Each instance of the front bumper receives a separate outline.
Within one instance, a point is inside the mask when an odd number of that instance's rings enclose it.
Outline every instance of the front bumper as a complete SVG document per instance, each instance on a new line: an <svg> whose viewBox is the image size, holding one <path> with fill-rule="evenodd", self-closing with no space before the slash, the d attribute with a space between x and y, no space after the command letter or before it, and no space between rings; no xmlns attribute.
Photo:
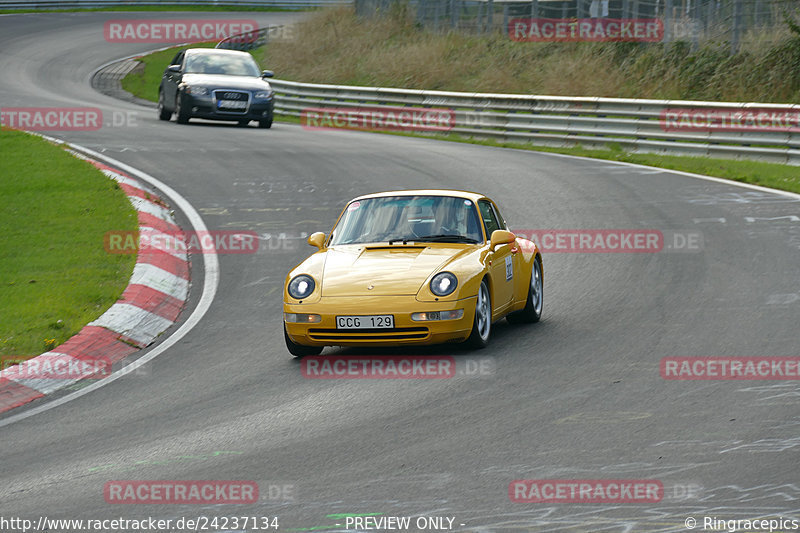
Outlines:
<svg viewBox="0 0 800 533"><path fill-rule="evenodd" d="M183 95L182 106L189 111L191 117L212 120L225 120L229 121L252 120L265 120L272 119L274 110L274 97L268 100L262 99L257 100L251 99L248 103L247 108L241 111L227 110L220 110L216 108L216 102L212 96L202 95Z"/></svg>
<svg viewBox="0 0 800 533"><path fill-rule="evenodd" d="M321 316L321 321L316 323L303 323L285 322L287 334L295 344L314 346L387 346L436 344L465 341L472 331L477 296L450 302L420 302L413 296L373 296L369 297L324 297L314 303L304 304L283 303L283 313L316 314ZM349 330L336 329L335 317L342 315L394 315L394 329ZM411 313L457 310L464 309L462 318L453 320L415 321L411 319Z"/></svg>

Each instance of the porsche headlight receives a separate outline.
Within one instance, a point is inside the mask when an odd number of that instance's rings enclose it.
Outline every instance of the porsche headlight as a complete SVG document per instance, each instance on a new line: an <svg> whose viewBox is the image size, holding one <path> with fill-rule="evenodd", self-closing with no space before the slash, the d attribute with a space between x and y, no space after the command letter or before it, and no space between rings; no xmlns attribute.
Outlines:
<svg viewBox="0 0 800 533"><path fill-rule="evenodd" d="M259 91L255 93L254 97L257 99L271 99L274 93L271 89L266 91Z"/></svg>
<svg viewBox="0 0 800 533"><path fill-rule="evenodd" d="M315 280L309 275L302 274L293 278L288 285L288 292L291 297L300 300L307 298L311 294L312 294L315 288Z"/></svg>
<svg viewBox="0 0 800 533"><path fill-rule="evenodd" d="M430 288L434 295L442 297L451 294L456 288L458 283L455 275L449 272L440 272L433 277L430 283Z"/></svg>

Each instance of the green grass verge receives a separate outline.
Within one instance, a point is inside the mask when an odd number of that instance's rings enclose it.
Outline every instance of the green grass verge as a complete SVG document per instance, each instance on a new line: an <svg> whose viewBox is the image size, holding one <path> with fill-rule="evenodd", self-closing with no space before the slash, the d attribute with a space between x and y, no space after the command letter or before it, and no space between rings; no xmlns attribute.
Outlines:
<svg viewBox="0 0 800 533"><path fill-rule="evenodd" d="M138 228L136 212L119 186L90 164L74 157L61 148L33 135L0 128L0 201L3 205L0 211L0 313L0 356L27 357L37 355L62 343L104 312L117 300L127 285L136 259L135 255L108 254L104 248L104 234L111 230L134 231Z"/></svg>
<svg viewBox="0 0 800 533"><path fill-rule="evenodd" d="M683 40L662 43L606 42L514 42L502 31L477 34L466 31L434 31L417 23L415 9L406 2L392 2L382 17L359 16L352 5L322 10L302 19L292 28L292 39L275 39L264 49L262 61L283 78L305 82L467 92L565 96L582 96L751 102L800 103L800 23L791 22L800 18L800 11L788 7L795 2L786 2L786 21L780 15L773 26L746 32L739 41L739 52L731 56L729 43L724 40L702 40L697 45Z"/></svg>
<svg viewBox="0 0 800 533"><path fill-rule="evenodd" d="M627 152L613 145L607 149L588 149L580 146L560 148L539 146L528 143L514 143L489 140L473 139L454 134L436 135L392 132L392 134L415 136L509 148L531 150L627 162L706 175L800 193L800 168L782 164L742 160L636 153ZM123 88L137 96L152 101L157 101L157 91L161 76L168 63L181 47L178 47L144 56L141 60L145 65L144 73L131 73L122 80ZM298 119L293 117L276 115L277 121L298 123ZM257 60L263 56L263 49L256 49L251 52Z"/></svg>

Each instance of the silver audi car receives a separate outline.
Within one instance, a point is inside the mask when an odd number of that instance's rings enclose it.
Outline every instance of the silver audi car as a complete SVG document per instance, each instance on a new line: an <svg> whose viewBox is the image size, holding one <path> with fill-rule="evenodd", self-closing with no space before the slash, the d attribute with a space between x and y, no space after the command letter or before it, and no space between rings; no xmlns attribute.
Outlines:
<svg viewBox="0 0 800 533"><path fill-rule="evenodd" d="M255 120L261 128L270 128L273 122L274 92L266 79L274 75L270 70L261 71L252 56L247 52L219 49L194 48L181 51L174 58L164 72L159 88L158 105L159 119L167 121L175 114L178 123L185 124L192 118L231 121L235 121L244 126Z"/></svg>

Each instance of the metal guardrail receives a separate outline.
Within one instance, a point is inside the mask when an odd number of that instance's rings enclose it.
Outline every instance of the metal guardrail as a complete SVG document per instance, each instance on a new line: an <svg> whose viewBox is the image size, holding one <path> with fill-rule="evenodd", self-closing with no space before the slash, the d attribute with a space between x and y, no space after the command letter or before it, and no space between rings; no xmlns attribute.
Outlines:
<svg viewBox="0 0 800 533"><path fill-rule="evenodd" d="M300 10L328 6L352 4L352 0L210 0L206 1L196 0L26 0L0 0L0 10L13 10L18 9L25 10L40 9L44 10L61 9L95 9L145 6L150 7L167 5L188 6L202 6L225 7L294 9Z"/></svg>
<svg viewBox="0 0 800 533"><path fill-rule="evenodd" d="M266 45L269 40L270 34L274 32L283 31L288 26L282 25L275 25L264 28L260 28L248 33L235 35L224 39L216 44L215 48L245 51L251 50Z"/></svg>
<svg viewBox="0 0 800 533"><path fill-rule="evenodd" d="M356 113L358 108L449 109L454 119L448 131L466 136L561 147L579 145L598 148L616 144L629 151L749 159L800 165L800 104L727 103L586 97L566 97L469 93L313 84L271 79L271 84L276 92L276 113L299 117L308 108L335 108Z"/></svg>

